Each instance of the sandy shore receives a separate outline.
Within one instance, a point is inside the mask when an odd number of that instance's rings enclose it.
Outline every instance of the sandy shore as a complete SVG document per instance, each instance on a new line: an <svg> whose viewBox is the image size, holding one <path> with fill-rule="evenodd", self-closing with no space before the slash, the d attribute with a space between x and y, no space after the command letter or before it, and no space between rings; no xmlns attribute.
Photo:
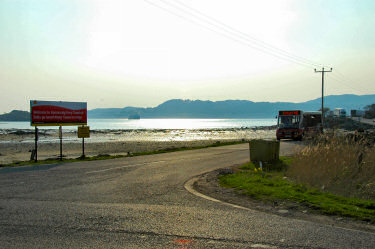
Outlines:
<svg viewBox="0 0 375 249"><path fill-rule="evenodd" d="M114 155L148 151L161 150L170 148L191 147L209 145L218 142L246 140L259 138L268 139L275 138L275 129L264 127L262 128L236 129L204 130L104 130L92 131L90 137L85 140L85 156L92 156L102 154L107 154ZM34 135L33 130L22 130L13 129L9 130L0 130L0 164L4 164L30 160L31 150L34 149ZM55 158L59 156L60 150L59 139L56 130L42 130L39 136L38 147L38 159ZM76 132L67 132L63 134L63 155L67 158L76 158L82 155L82 140L77 138Z"/></svg>

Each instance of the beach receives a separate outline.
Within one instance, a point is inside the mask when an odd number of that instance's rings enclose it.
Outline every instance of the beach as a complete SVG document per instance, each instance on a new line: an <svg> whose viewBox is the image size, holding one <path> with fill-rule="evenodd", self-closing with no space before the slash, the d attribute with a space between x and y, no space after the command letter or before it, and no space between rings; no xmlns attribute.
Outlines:
<svg viewBox="0 0 375 249"><path fill-rule="evenodd" d="M206 146L220 142L239 141L246 141L252 139L275 139L275 127L270 127L242 128L212 129L203 129L199 130L189 129L185 129L157 130L153 129L143 130L117 130L107 129L90 131L90 138L85 138L85 156L93 156L106 154L113 155L126 155L130 153L171 149L186 147ZM6 164L30 160L31 151L35 146L35 137L33 129L0 129L0 164ZM44 129L39 131L38 150L38 160L60 157L60 140L56 129ZM76 158L82 156L82 139L78 139L76 130L68 130L63 132L62 145L64 158Z"/></svg>

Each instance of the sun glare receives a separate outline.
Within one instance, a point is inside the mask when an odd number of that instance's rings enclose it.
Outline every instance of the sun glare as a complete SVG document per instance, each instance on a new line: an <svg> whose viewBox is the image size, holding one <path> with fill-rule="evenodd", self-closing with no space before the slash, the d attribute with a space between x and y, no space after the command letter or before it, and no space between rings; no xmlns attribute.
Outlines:
<svg viewBox="0 0 375 249"><path fill-rule="evenodd" d="M208 24L201 20L191 22L194 16L184 14L184 18L180 18L172 13L179 15L178 9L173 9L172 1L168 1L169 5L162 5L168 8L170 13L144 2L116 1L96 1L90 31L90 36L88 44L88 54L85 60L85 65L101 72L124 76L132 76L148 78L171 79L185 80L230 77L267 71L279 67L285 66L288 62L278 60L271 56L263 53L260 49L254 48L251 42L246 41L239 42L223 29ZM192 1L189 5L216 19L252 36L257 37L279 47L287 49L286 34L289 27L295 18L284 4L272 0L272 6L267 2L260 1L249 3L245 1L238 1L239 7L229 10L225 6L227 2L216 3L212 1ZM211 8L212 4L225 5L216 10ZM164 2L154 1L160 4Z"/></svg>

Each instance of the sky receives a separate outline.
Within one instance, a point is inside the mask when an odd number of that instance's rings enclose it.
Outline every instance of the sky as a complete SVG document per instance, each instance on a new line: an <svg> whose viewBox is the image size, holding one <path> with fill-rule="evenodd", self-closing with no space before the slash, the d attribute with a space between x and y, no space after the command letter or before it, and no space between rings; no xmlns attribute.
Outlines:
<svg viewBox="0 0 375 249"><path fill-rule="evenodd" d="M88 109L131 106L142 107L154 107L170 99L210 100L215 101L231 99L251 100L256 102L269 101L302 102L321 97L321 74L313 71L333 68L331 73L325 73L325 95L350 94L375 94L374 74L375 56L375 1L369 0L147 0L0 0L0 114L14 110L29 110L29 100L46 100L88 102Z"/></svg>

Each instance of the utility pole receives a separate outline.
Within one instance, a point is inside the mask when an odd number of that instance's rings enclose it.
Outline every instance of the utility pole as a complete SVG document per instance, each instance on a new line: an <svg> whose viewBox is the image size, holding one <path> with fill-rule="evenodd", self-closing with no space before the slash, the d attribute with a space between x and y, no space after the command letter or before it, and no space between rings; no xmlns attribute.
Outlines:
<svg viewBox="0 0 375 249"><path fill-rule="evenodd" d="M329 71L324 69L324 66L321 71L316 71L318 70L314 69L315 71L315 73L322 73L322 90L321 107L322 114L321 118L322 128L321 127L323 133L324 117L324 103L323 98L324 100L324 73L328 72L332 72L332 68L331 67Z"/></svg>

